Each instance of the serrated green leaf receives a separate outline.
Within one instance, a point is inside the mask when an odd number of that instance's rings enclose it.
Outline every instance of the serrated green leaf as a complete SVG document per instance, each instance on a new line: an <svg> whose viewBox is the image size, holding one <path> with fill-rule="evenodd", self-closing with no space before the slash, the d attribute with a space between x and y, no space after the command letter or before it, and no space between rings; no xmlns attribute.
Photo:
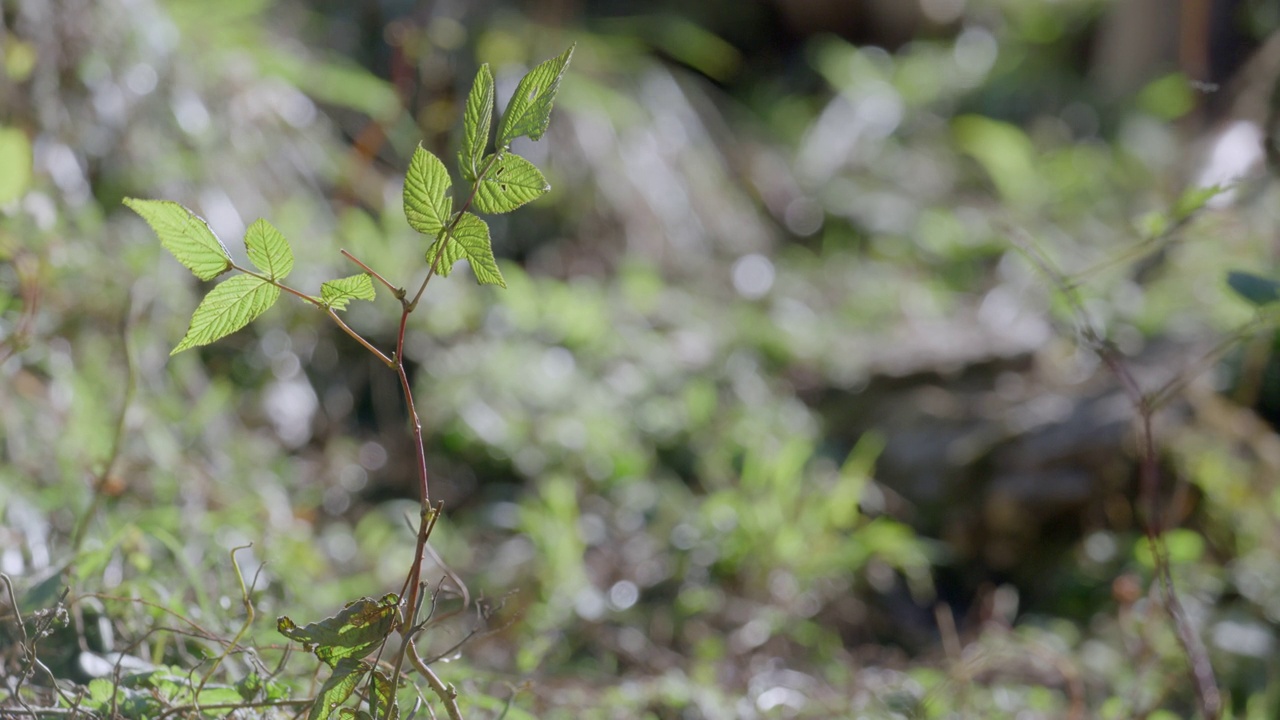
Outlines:
<svg viewBox="0 0 1280 720"><path fill-rule="evenodd" d="M451 186L451 181L443 164L436 156L419 145L415 151L406 175L403 196L404 211L409 224L418 232L434 237L438 235L450 219L452 200L445 194Z"/></svg>
<svg viewBox="0 0 1280 720"><path fill-rule="evenodd" d="M521 79L505 111L498 130L497 145L498 149L506 149L516 137L527 136L536 141L541 138L548 126L553 103L561 80L576 46L572 46L561 55L547 60L535 67Z"/></svg>
<svg viewBox="0 0 1280 720"><path fill-rule="evenodd" d="M333 672L323 685L312 706L307 720L326 720L350 697L360 680L370 667L368 664L347 656L338 661L334 666Z"/></svg>
<svg viewBox="0 0 1280 720"><path fill-rule="evenodd" d="M171 355L193 347L209 344L244 327L272 306L279 297L279 289L265 280L249 275L237 275L218 284L204 298L194 312L188 331L178 345L171 351Z"/></svg>
<svg viewBox="0 0 1280 720"><path fill-rule="evenodd" d="M230 257L225 247L204 221L182 205L175 202L126 198L123 202L143 218L157 234L163 246L181 263L189 269L201 280L210 280L232 268Z"/></svg>
<svg viewBox="0 0 1280 720"><path fill-rule="evenodd" d="M250 261L273 280L283 279L291 272L294 262L293 254L287 241L281 233L265 219L259 219L248 228L244 240Z"/></svg>
<svg viewBox="0 0 1280 720"><path fill-rule="evenodd" d="M448 243L444 245L444 253L436 266L438 275L447 276L456 260L467 259L479 283L484 284L495 284L505 288L506 284L497 265L493 254L488 225L480 218L470 213L465 213L457 222ZM435 262L435 258L445 238L441 237L427 250L426 259L428 263Z"/></svg>
<svg viewBox="0 0 1280 720"><path fill-rule="evenodd" d="M481 212L495 214L509 212L545 194L550 188L545 178L536 166L524 158L509 152L499 155L490 167L491 155L480 166L489 168L477 187L474 202Z"/></svg>
<svg viewBox="0 0 1280 720"><path fill-rule="evenodd" d="M367 598L362 598L349 604L335 616L300 628L285 615L278 619L277 628L280 633L293 640L303 643L306 650L314 652L320 660L332 666L343 659L363 656L375 645L383 640L392 629L399 600L395 594L389 594L377 601Z"/></svg>
<svg viewBox="0 0 1280 720"><path fill-rule="evenodd" d="M465 178L469 181L474 182L479 172L479 163L488 144L494 107L494 80L488 64L481 64L467 99L464 114L464 133L459 165Z"/></svg>
<svg viewBox="0 0 1280 720"><path fill-rule="evenodd" d="M451 233L447 242L443 234L428 249L425 254L425 259L429 267L434 267L436 273L442 277L448 277L454 264L465 257L461 247Z"/></svg>
<svg viewBox="0 0 1280 720"><path fill-rule="evenodd" d="M103 678L95 678L89 682L88 689L88 700L95 705L102 706L108 703L115 696L116 690L115 684L110 680Z"/></svg>
<svg viewBox="0 0 1280 720"><path fill-rule="evenodd" d="M335 310L345 310L350 300L356 299L373 301L376 296L371 277L366 272L356 275L325 282L321 286L321 298L324 303Z"/></svg>
<svg viewBox="0 0 1280 720"><path fill-rule="evenodd" d="M1248 302L1259 307L1271 304L1280 299L1280 282L1254 274L1241 271L1230 271L1227 276L1227 283L1230 288Z"/></svg>

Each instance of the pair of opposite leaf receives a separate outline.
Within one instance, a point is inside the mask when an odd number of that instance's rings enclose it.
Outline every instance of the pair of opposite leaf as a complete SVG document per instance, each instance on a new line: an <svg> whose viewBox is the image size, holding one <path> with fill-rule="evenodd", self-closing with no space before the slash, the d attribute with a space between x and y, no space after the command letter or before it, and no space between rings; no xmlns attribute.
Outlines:
<svg viewBox="0 0 1280 720"><path fill-rule="evenodd" d="M559 83L574 51L572 46L561 55L539 64L521 79L498 126L494 152L486 154L494 109L494 80L487 64L480 67L467 100L459 165L462 176L473 185L472 193L458 212L453 212L452 182L441 160L418 145L406 174L403 196L405 214L411 228L434 239L425 255L429 268L446 277L457 260L467 259L480 283L506 286L494 257L488 224L466 209L471 206L486 214L508 213L549 191L549 183L534 164L508 150L512 141L522 135L538 141L545 132ZM293 268L293 253L283 234L262 218L251 224L244 239L247 255L259 273L236 267L224 245L201 218L176 202L127 198L123 201L152 227L164 247L201 280L211 280L234 268L244 272L215 285L194 311L188 332L170 354L210 343L239 330L270 308L279 299L281 282ZM376 294L370 276L364 273L323 283L316 304L330 310L344 310L352 299L373 300Z"/></svg>

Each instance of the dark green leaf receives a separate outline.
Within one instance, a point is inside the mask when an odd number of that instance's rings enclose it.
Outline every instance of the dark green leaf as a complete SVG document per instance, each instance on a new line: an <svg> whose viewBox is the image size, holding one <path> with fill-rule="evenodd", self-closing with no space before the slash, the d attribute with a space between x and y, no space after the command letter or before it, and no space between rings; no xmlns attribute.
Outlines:
<svg viewBox="0 0 1280 720"><path fill-rule="evenodd" d="M306 650L315 652L318 658L331 666L345 658L362 656L386 637L393 627L399 598L393 594L389 594L377 601L367 598L362 598L349 604L335 616L300 628L285 615L278 619L277 628L280 633L293 640L303 643Z"/></svg>
<svg viewBox="0 0 1280 720"><path fill-rule="evenodd" d="M464 133L460 155L460 166L464 177L473 183L479 171L479 164L489 140L494 104L494 80L488 64L482 64L477 74L467 99L464 115Z"/></svg>
<svg viewBox="0 0 1280 720"><path fill-rule="evenodd" d="M250 261L273 280L283 279L292 271L294 260L290 246L282 234L266 220L260 218L248 228L244 240Z"/></svg>
<svg viewBox="0 0 1280 720"><path fill-rule="evenodd" d="M477 208L482 212L496 214L509 212L545 194L549 189L548 183L537 167L522 157L508 152L500 154L490 166L493 156L485 159L481 166L489 168L477 187L474 201Z"/></svg>
<svg viewBox="0 0 1280 720"><path fill-rule="evenodd" d="M326 680L314 702L307 720L326 720L348 699L363 676L371 668L368 664L347 656L337 662L330 677Z"/></svg>
<svg viewBox="0 0 1280 720"><path fill-rule="evenodd" d="M203 220L181 205L174 202L126 198L123 203L134 210L153 228L163 245L181 263L189 269L201 280L211 280L231 268L230 256L221 242Z"/></svg>
<svg viewBox="0 0 1280 720"><path fill-rule="evenodd" d="M445 194L451 186L451 181L443 164L437 157L419 145L415 151L406 175L403 196L404 211L409 224L419 232L435 238L450 219L452 200Z"/></svg>
<svg viewBox="0 0 1280 720"><path fill-rule="evenodd" d="M279 297L279 289L265 280L249 275L238 275L220 283L210 291L195 310L187 333L170 354L175 354L189 348L208 344L241 329L272 306Z"/></svg>
<svg viewBox="0 0 1280 720"><path fill-rule="evenodd" d="M527 136L536 141L540 139L548 126L553 103L562 77L570 61L574 48L572 46L561 55L543 62L531 70L519 83L505 111L498 131L497 146L500 150L509 147L511 141L520 136Z"/></svg>
<svg viewBox="0 0 1280 720"><path fill-rule="evenodd" d="M478 217L470 213L465 213L458 221L452 232L452 236L444 247L444 253L437 266L437 273L446 277L456 261L464 258L468 260L477 279L482 284L495 284L505 288L506 284L496 263L492 250L488 225ZM443 236L428 249L426 257L428 262L434 262L436 254L444 240Z"/></svg>
<svg viewBox="0 0 1280 720"><path fill-rule="evenodd" d="M233 687L243 701L251 701L261 698L269 701L283 699L289 695L289 689L286 684L273 680L264 682L261 676L256 671L252 671Z"/></svg>
<svg viewBox="0 0 1280 720"><path fill-rule="evenodd" d="M324 303L335 310L345 310L349 301L355 299L371 301L375 299L375 292L371 277L366 273L356 275L325 282L321 287L321 298Z"/></svg>
<svg viewBox="0 0 1280 720"><path fill-rule="evenodd" d="M242 700L247 701L253 701L263 689L264 684L260 675L256 671L252 671L237 683L235 687Z"/></svg>
<svg viewBox="0 0 1280 720"><path fill-rule="evenodd" d="M1245 300L1256 306L1264 306L1280 300L1280 282L1254 274L1240 271L1230 271L1227 276L1228 286Z"/></svg>
<svg viewBox="0 0 1280 720"><path fill-rule="evenodd" d="M378 718L388 718L387 709L390 705L390 720L399 720L399 709L395 702L395 690L390 679L385 673L375 670L372 677L373 704L372 708L374 716Z"/></svg>

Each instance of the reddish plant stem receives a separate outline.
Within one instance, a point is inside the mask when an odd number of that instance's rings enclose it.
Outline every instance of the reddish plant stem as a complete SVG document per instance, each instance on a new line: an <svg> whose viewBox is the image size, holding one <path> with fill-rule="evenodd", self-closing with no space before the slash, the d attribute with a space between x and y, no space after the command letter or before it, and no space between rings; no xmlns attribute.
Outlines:
<svg viewBox="0 0 1280 720"><path fill-rule="evenodd" d="M1143 506L1140 514L1142 527L1152 553L1154 570L1164 603L1191 669L1193 688L1201 714L1207 720L1218 720L1222 712L1222 702L1214 671L1206 649L1188 620L1174 585L1163 538L1164 526L1161 517L1158 494L1160 479L1153 427L1153 415L1171 396L1171 387L1181 387L1184 382L1176 379L1150 395L1143 391L1125 360L1125 356L1092 325L1076 292L1078 284L1069 284L1063 274L1025 238L1018 238L1014 243L1053 283L1072 308L1079 325L1079 334L1118 381L1137 414L1140 451L1139 503ZM1220 347L1213 350L1211 357L1222 351Z"/></svg>
<svg viewBox="0 0 1280 720"><path fill-rule="evenodd" d="M380 274L345 249L340 249L340 253L349 260L358 266L365 272L388 288L393 293L397 299L403 299L405 295L405 289L394 286Z"/></svg>
<svg viewBox="0 0 1280 720"><path fill-rule="evenodd" d="M448 243L453 240L453 232L461 218L474 202L480 183L496 162L500 153L495 153L478 175L467 198L444 230L443 239L420 286L411 301L405 299L404 290L393 289L401 301L402 311L397 334L396 348L392 361L400 381L410 421L416 456L420 496L420 519L414 558L401 591L404 607L400 632L404 641L395 658L391 682L393 688L398 686L404 663L416 626L422 585L421 574L427 541L441 510L439 506L432 510L421 420L416 408L411 385L404 362L404 348L408 317L415 309L430 280L437 272ZM344 251L347 257L363 267L368 267ZM390 703L386 711L388 720L394 703ZM391 284L377 276L389 288Z"/></svg>
<svg viewBox="0 0 1280 720"><path fill-rule="evenodd" d="M390 290L402 304L394 355L388 357L345 323L332 308L319 299L301 292L253 270L231 263L230 268L258 278L323 310L346 333L397 373L406 404L415 449L420 497L420 518L413 561L401 590L403 609L400 631L404 639L401 650L396 654L391 682L393 687L397 687L416 626L422 586L421 575L428 539L443 506L432 508L421 420L416 408L411 384L404 361L404 350L408 316L414 311L431 278L436 275L448 243L453 240L453 232L464 214L473 204L481 182L502 154L496 151L479 173L465 201L444 230L443 239L420 286L411 301L406 299L406 291L393 285L384 277L344 249L340 253ZM394 703L389 703L386 711L388 720Z"/></svg>

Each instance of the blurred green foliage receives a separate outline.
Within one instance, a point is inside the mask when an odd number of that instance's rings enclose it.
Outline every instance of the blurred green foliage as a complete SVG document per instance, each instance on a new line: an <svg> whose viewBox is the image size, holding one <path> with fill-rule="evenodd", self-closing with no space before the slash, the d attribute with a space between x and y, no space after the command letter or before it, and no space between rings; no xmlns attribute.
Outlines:
<svg viewBox="0 0 1280 720"><path fill-rule="evenodd" d="M1108 392L1108 375L1076 347L1072 326L1087 321L1132 357L1150 388L1207 367L1197 359L1224 340L1233 349L1156 418L1174 530L1165 536L1175 583L1210 652L1233 717L1271 717L1279 706L1273 645L1280 601L1275 434L1250 408L1270 381L1273 339L1249 326L1274 277L1275 186L1250 179L1223 190L1186 190L1195 95L1181 76L1160 68L1132 97L1105 98L1079 54L1111 3L970 1L954 20L891 51L817 34L776 67L764 65L702 23L677 14L544 25L503 5L461 16L399 17L376 28L401 75L379 77L319 48L360 33L298 3L172 1L139 7L111 1L63 14L64 1L5 3L0 108L0 566L26 615L55 606L61 584L73 617L35 645L53 674L86 688L84 710L180 704L244 620L228 550L239 545L258 619L204 692L238 694L257 676L309 698L319 685L287 663L270 618L331 616L345 599L395 590L413 553L410 455L394 383L299 304L284 304L220 346L167 358L204 288L183 276L119 202L124 196L171 197L199 210L225 238L266 215L295 243L300 284L344 274L339 247L391 270L418 267L425 247L402 218L398 181L417 142L452 158L451 126L479 61L508 92L529 62L577 42L575 65L544 143L517 149L546 169L550 203L491 226L507 291L495 294L457 280L432 286L407 345L429 442L429 468L448 510L435 535L435 579L456 573L477 603L464 611L455 580L440 580L428 642L469 717L1133 717L1190 716L1193 706L1184 653L1151 586L1151 553L1136 523L1124 400L1084 417L1104 440L1078 453L1118 459L1116 483L1094 474L1075 515L1036 497L1070 483L1071 453L1048 441L1076 430L1070 409ZM0 593L0 674L15 678L24 666L8 598ZM1084 319L1014 246L1020 241L1049 257L1083 301ZM351 308L351 322L384 339L396 330L378 308ZM115 685L101 663L136 662Z"/></svg>

